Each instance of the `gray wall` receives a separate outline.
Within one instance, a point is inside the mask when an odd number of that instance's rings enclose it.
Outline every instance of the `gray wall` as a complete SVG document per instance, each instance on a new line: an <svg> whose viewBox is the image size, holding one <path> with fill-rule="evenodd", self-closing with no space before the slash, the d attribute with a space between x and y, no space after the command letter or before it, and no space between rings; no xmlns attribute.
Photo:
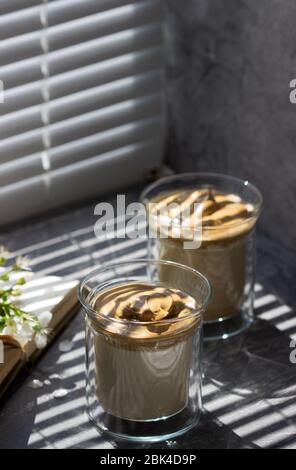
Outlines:
<svg viewBox="0 0 296 470"><path fill-rule="evenodd" d="M177 171L190 171L194 170L224 172L248 179L256 184L263 193L266 204L260 226L275 238L283 240L290 248L295 249L296 234L296 106L289 102L289 83L296 75L296 0L167 0L168 83L169 119L170 124L168 160Z"/></svg>

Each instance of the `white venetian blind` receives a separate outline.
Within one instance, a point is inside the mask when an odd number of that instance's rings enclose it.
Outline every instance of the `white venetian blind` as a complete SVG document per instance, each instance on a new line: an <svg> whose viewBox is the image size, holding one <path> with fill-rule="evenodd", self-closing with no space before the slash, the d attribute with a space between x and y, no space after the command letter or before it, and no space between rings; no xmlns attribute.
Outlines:
<svg viewBox="0 0 296 470"><path fill-rule="evenodd" d="M160 165L163 151L165 128L163 64L162 0L0 0L0 78L4 86L4 103L0 103L0 224L78 199L109 191L139 180L150 169Z"/></svg>

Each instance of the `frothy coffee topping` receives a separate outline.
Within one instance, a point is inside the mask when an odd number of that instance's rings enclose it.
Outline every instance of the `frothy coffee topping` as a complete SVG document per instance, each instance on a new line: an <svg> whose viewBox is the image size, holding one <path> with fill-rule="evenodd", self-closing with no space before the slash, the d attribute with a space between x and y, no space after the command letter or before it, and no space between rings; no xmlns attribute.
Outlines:
<svg viewBox="0 0 296 470"><path fill-rule="evenodd" d="M179 290L151 284L132 283L130 284L120 285L102 292L96 302L96 308L100 308L100 313L117 319L121 319L130 320L138 322L153 322L168 319L187 316L193 311L196 306L195 300L190 296Z"/></svg>
<svg viewBox="0 0 296 470"><path fill-rule="evenodd" d="M152 219L150 223L155 224L160 232L163 226L171 224L172 229L168 231L168 235L174 238L178 224L182 224L181 238L193 238L194 231L198 228L202 230L203 240L209 240L238 235L251 229L255 222L256 211L253 205L244 201L237 194L224 193L213 188L203 188L195 190L181 190L169 192L160 195L151 200L151 204L149 207L149 212Z"/></svg>
<svg viewBox="0 0 296 470"><path fill-rule="evenodd" d="M105 328L108 332L129 336L132 338L151 338L156 337L161 334L173 333L179 330L190 327L196 321L197 315L194 321L192 318L198 309L197 303L195 299L181 290L166 287L162 285L156 284L140 283L132 282L105 289L98 294L92 304L92 308L98 312L100 318L105 318L108 322ZM129 320L128 326L123 323L111 320ZM174 319L179 321L170 323ZM158 327L157 322L161 322Z"/></svg>

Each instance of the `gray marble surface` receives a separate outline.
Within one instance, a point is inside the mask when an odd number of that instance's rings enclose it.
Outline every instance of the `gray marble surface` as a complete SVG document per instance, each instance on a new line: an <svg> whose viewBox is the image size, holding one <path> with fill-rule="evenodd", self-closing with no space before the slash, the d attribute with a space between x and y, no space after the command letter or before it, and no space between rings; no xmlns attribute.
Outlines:
<svg viewBox="0 0 296 470"><path fill-rule="evenodd" d="M296 4L294 0L166 0L167 7L168 79L169 138L168 159L171 165L179 171L210 171L232 174L249 180L259 187L265 199L265 209L262 219L263 228L273 238L295 251L296 235L295 209L296 205L296 106L289 102L290 82L296 75L295 49L296 45Z"/></svg>
<svg viewBox="0 0 296 470"><path fill-rule="evenodd" d="M228 341L207 344L204 353L205 376L203 393L205 411L199 426L175 441L166 442L150 447L199 449L214 448L296 448L296 366L289 362L291 338L296 337L295 257L278 243L261 234L259 238L258 255L258 271L256 291L256 322L250 330ZM85 412L84 349L83 316L80 312L31 370L21 373L0 404L0 448L93 448L136 448L142 446L134 442L128 444L101 436L88 422ZM16 226L1 234L0 243L4 243L13 251L30 256L34 270L44 274L58 274L67 279L80 278L92 267L119 256L144 256L146 251L145 241L135 240L134 246L126 245L121 240L105 241L95 239L93 229L96 218L93 214L95 203L100 201L93 201L87 205ZM43 385L41 389L31 389L32 379L39 379ZM63 352L64 340L71 341L71 351ZM137 200L139 192L135 190L129 193L129 200ZM55 395L62 388L65 392L64 396L59 398Z"/></svg>

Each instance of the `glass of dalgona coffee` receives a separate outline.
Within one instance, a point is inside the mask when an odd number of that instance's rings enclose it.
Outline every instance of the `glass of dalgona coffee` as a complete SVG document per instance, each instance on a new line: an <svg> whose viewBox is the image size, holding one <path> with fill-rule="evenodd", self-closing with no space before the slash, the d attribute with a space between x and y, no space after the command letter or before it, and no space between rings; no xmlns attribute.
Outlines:
<svg viewBox="0 0 296 470"><path fill-rule="evenodd" d="M214 339L227 338L240 332L249 327L253 320L253 306L255 226L262 209L262 197L258 189L247 181L221 174L203 173L190 173L171 176L161 179L147 187L142 194L141 200L146 206L149 224L149 236L148 249L149 257L181 263L197 270L204 274L212 285L212 298L204 314L204 331L205 339ZM166 282L166 270L162 269L161 282Z"/></svg>
<svg viewBox="0 0 296 470"><path fill-rule="evenodd" d="M173 262L146 259L127 261L109 264L90 273L80 284L78 294L85 313L86 331L86 386L87 410L90 420L100 429L122 438L155 441L166 439L182 434L197 423L202 409L201 381L202 351L202 317L210 298L210 284L204 276L191 268ZM164 270L166 281L161 280Z"/></svg>

